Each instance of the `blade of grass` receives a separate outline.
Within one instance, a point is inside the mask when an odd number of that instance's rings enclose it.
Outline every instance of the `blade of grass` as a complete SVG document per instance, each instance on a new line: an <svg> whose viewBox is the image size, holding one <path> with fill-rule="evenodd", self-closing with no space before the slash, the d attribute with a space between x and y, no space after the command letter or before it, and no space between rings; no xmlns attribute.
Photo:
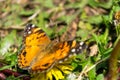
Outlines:
<svg viewBox="0 0 120 80"><path fill-rule="evenodd" d="M109 62L109 71L108 76L109 78L107 79L112 80L117 80L118 74L118 70L116 69L118 69L117 65L117 61L120 51L120 39L114 48L111 54Z"/></svg>

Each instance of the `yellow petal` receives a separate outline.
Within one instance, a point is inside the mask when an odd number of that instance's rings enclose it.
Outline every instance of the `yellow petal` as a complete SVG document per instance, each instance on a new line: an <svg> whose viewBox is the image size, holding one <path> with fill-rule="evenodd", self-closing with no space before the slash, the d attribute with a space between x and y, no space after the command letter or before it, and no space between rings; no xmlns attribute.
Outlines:
<svg viewBox="0 0 120 80"><path fill-rule="evenodd" d="M51 71L52 69L46 73L47 80L50 79L48 80L53 80L52 72Z"/></svg>
<svg viewBox="0 0 120 80"><path fill-rule="evenodd" d="M67 64L68 65L64 64L66 65L59 65L57 66L63 73L68 74L74 69L71 65Z"/></svg>
<svg viewBox="0 0 120 80"><path fill-rule="evenodd" d="M63 79L64 79L64 77L61 71L55 67L54 67L52 71L52 73L56 80Z"/></svg>

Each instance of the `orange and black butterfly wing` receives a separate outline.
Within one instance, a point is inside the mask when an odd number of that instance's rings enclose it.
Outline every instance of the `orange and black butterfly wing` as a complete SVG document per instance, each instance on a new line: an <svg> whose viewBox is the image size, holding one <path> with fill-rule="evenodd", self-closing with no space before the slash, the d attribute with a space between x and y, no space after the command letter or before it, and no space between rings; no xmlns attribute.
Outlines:
<svg viewBox="0 0 120 80"><path fill-rule="evenodd" d="M53 66L54 66L55 63L60 61L64 59L70 55L74 53L77 53L81 51L82 49L83 48L79 48L84 45L84 43L82 44L78 43L75 41L70 41L66 42L60 42L53 46L52 45L51 51L50 49L47 53L47 51L41 52L45 54L41 59L40 55L35 58L35 62L32 64L30 69L28 70L31 72L43 72L49 69Z"/></svg>
<svg viewBox="0 0 120 80"><path fill-rule="evenodd" d="M51 41L47 35L46 35L44 31L39 28L38 29L35 25L29 24L28 24L25 29L24 31L24 35L23 39L24 37L23 41L22 48L19 54L18 55L18 66L23 69L28 69L29 68L32 61L36 55L48 45Z"/></svg>

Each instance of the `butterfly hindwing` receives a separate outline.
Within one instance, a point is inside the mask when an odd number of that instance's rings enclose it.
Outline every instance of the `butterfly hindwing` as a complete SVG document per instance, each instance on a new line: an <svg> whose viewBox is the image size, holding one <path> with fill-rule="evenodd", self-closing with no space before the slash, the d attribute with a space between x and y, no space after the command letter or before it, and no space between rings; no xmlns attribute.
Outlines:
<svg viewBox="0 0 120 80"><path fill-rule="evenodd" d="M58 61L62 61L67 58L67 57L76 53L75 51L73 52L70 51L73 49L80 48L79 51L83 51L82 50L80 47L80 46L84 46L83 45L79 43L79 44L78 46L78 42L74 41L67 41L63 42L59 42L55 45L50 47L53 47L51 48L52 50L47 51L49 52L45 51L41 52L44 54L46 54L42 57L42 59L40 55L36 57L35 61L32 65L30 69L30 72L44 72L54 66L54 64L60 62Z"/></svg>

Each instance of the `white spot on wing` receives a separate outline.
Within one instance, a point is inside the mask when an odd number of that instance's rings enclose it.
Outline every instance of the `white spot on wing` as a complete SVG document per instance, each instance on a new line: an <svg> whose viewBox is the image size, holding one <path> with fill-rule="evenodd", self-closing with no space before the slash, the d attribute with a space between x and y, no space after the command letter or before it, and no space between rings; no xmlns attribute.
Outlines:
<svg viewBox="0 0 120 80"><path fill-rule="evenodd" d="M65 58L64 61L67 61L69 59Z"/></svg>
<svg viewBox="0 0 120 80"><path fill-rule="evenodd" d="M32 29L30 28L32 27L28 27L28 30Z"/></svg>
<svg viewBox="0 0 120 80"><path fill-rule="evenodd" d="M28 31L28 34L31 34L31 31Z"/></svg>
<svg viewBox="0 0 120 80"><path fill-rule="evenodd" d="M73 56L71 53L68 57L69 57L69 58Z"/></svg>
<svg viewBox="0 0 120 80"><path fill-rule="evenodd" d="M71 52L75 52L77 50L73 49L72 48Z"/></svg>
<svg viewBox="0 0 120 80"><path fill-rule="evenodd" d="M82 49L81 45L79 48L80 49Z"/></svg>
<svg viewBox="0 0 120 80"><path fill-rule="evenodd" d="M85 42L82 42L78 43L82 46L84 43Z"/></svg>
<svg viewBox="0 0 120 80"><path fill-rule="evenodd" d="M64 62L60 60L59 63L63 63Z"/></svg>
<svg viewBox="0 0 120 80"><path fill-rule="evenodd" d="M35 26L33 23L31 27L34 28Z"/></svg>

